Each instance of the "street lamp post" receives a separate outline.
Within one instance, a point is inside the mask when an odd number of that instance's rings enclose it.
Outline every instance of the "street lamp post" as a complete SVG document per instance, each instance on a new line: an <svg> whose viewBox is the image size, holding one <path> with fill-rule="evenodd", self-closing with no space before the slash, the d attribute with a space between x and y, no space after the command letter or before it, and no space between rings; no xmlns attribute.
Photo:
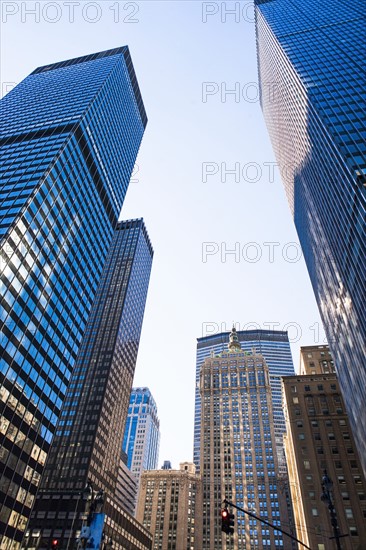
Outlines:
<svg viewBox="0 0 366 550"><path fill-rule="evenodd" d="M324 470L324 474L322 478L322 491L321 500L327 504L329 509L334 536L336 543L337 550L341 550L340 538L341 536L339 530L335 509L331 494L333 486L333 482L329 477L326 470Z"/></svg>

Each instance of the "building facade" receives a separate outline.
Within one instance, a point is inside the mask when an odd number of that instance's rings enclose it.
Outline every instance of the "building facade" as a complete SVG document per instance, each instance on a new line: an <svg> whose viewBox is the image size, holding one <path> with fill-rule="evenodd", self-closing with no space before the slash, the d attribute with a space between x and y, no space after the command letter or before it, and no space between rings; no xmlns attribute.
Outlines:
<svg viewBox="0 0 366 550"><path fill-rule="evenodd" d="M366 319L364 314L366 291L364 272L366 263L365 215L366 206L365 189L366 182L365 97L366 75L362 68L366 52L364 40L354 40L363 34L364 23L364 4L362 0L349 3L338 0L329 3L310 0L305 3L298 0L256 0L256 23L258 63L261 105L283 181L327 337L337 368L337 374L366 473L366 366L364 352L366 337Z"/></svg>
<svg viewBox="0 0 366 550"><path fill-rule="evenodd" d="M160 436L158 415L156 403L149 389L145 387L133 388L131 392L125 431L123 442L123 449L127 454L128 459L127 462L128 467L138 480L144 470L155 470L158 464L158 460Z"/></svg>
<svg viewBox="0 0 366 550"><path fill-rule="evenodd" d="M127 465L127 455L122 452L118 473L118 481L116 487L116 498L121 504L121 505L129 514L134 515L138 489L138 485L137 480L130 470Z"/></svg>
<svg viewBox="0 0 366 550"><path fill-rule="evenodd" d="M0 349L1 415L0 490L0 536L2 549L18 547L23 535L57 423L107 254L114 232L147 120L128 48L124 47L38 68L0 101L0 149L1 163L0 198L1 302Z"/></svg>
<svg viewBox="0 0 366 550"><path fill-rule="evenodd" d="M325 472L332 482L331 499L334 506L340 535L346 535L339 539L342 550L366 549L366 482L339 386L332 357L327 346L309 346L301 348L301 376L284 377L284 405L287 425L286 452L297 537L314 550L325 550L338 547L330 539L334 534L327 502L322 501L322 480Z"/></svg>
<svg viewBox="0 0 366 550"><path fill-rule="evenodd" d="M85 486L90 483L96 491L104 490L106 519L104 530L106 536L112 539L114 548L125 549L130 534L126 525L133 525L136 532L136 522L126 522L126 504L121 499L121 449L138 350L152 261L153 252L143 219L119 222L108 256L68 389L31 518L27 535L27 548L50 548L52 539L59 540L59 548L66 548L69 540L73 545L78 538L85 516L85 503L79 498L77 510L71 498L67 499L65 495L81 494ZM148 540L145 533L142 538ZM129 548L140 548L136 545Z"/></svg>
<svg viewBox="0 0 366 550"><path fill-rule="evenodd" d="M153 534L153 550L202 550L200 520L202 490L200 478L195 474L195 467L193 463L185 462L180 464L180 470L173 470L167 467L163 469L146 471L142 473L137 509L137 519L140 523Z"/></svg>
<svg viewBox="0 0 366 550"><path fill-rule="evenodd" d="M201 473L203 488L203 525L202 550L230 549L243 550L269 548L292 548L291 539L252 518L248 519L243 512L235 510L236 519L233 537L221 532L220 512L225 498L278 527L283 526L289 532L286 496L280 490L279 476L273 418L271 390L268 366L264 357L255 351L249 352L242 349L236 332L233 328L227 350L219 354L212 351L210 357L205 359L201 369L200 383L201 395Z"/></svg>
<svg viewBox="0 0 366 550"><path fill-rule="evenodd" d="M251 351L254 347L257 352L263 355L269 368L271 389L272 389L272 405L275 434L280 473L286 476L286 468L283 444L283 435L285 431L285 422L282 405L282 376L295 374L287 331L250 330L242 331L238 330L237 335L243 351ZM200 371L205 359L210 356L212 350L216 355L226 350L230 332L222 332L197 339L196 371L195 404L194 431L194 462L199 473L200 469L200 454L201 420Z"/></svg>

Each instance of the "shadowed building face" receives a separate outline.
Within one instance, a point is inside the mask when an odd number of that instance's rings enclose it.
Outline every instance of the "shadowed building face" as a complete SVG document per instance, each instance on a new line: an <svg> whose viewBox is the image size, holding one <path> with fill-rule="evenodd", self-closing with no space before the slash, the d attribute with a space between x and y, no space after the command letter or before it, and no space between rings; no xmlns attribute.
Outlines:
<svg viewBox="0 0 366 550"><path fill-rule="evenodd" d="M81 528L86 505L81 496L84 488L90 480L95 492L103 489L105 496L104 511L106 515L104 528L105 536L112 538L114 547L123 550L130 536L131 550L139 547L138 542L148 547L150 537L126 511L131 510L131 505L122 499L129 486L121 487L123 483L131 484L126 475L122 476L122 443L136 361L151 269L153 252L143 220L137 219L119 223L113 239L67 392L30 522L27 535L27 548L50 548L52 539L58 539L61 547L76 544Z"/></svg>

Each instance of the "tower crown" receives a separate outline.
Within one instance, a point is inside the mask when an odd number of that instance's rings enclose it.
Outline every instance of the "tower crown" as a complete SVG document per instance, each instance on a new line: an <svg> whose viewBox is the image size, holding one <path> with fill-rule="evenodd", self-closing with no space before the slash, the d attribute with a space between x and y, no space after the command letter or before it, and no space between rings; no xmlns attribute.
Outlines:
<svg viewBox="0 0 366 550"><path fill-rule="evenodd" d="M229 341L228 348L230 352L240 351L241 350L241 346L238 337L236 329L234 325L233 324L232 330L229 336Z"/></svg>

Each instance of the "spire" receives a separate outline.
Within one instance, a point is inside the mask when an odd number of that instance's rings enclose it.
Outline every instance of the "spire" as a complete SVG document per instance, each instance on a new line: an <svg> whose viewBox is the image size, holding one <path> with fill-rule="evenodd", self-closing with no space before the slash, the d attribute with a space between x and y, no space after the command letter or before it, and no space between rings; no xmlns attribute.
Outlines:
<svg viewBox="0 0 366 550"><path fill-rule="evenodd" d="M229 339L228 349L232 352L241 350L241 346L239 341L236 329L234 325L233 324L232 330L230 334Z"/></svg>

